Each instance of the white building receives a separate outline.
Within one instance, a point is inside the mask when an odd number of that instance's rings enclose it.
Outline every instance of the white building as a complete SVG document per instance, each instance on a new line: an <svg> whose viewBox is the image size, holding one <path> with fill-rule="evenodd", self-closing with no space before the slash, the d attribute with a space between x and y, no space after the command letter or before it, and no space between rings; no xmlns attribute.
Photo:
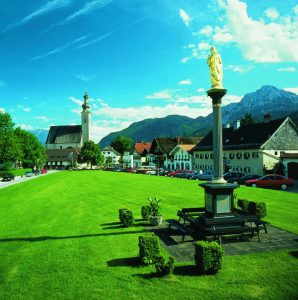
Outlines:
<svg viewBox="0 0 298 300"><path fill-rule="evenodd" d="M192 156L190 152L193 147L194 149L195 145L193 144L180 144L176 146L175 146L173 150L168 154L173 157L173 161L170 163L175 166L169 169L182 170L191 170L193 169Z"/></svg>
<svg viewBox="0 0 298 300"><path fill-rule="evenodd" d="M289 118L275 120L238 127L237 122L233 128L223 128L223 160L225 172L230 170L237 171L247 174L253 174L262 175L273 170L275 164L281 160L281 152L297 152L298 146L298 129L294 122ZM194 166L195 170L204 170L202 171L212 170L213 166L213 151L212 153L213 134L211 130L206 136L193 150Z"/></svg>
<svg viewBox="0 0 298 300"><path fill-rule="evenodd" d="M110 157L110 160L112 165L118 165L121 157L120 153L116 151L113 147L108 146L102 149L102 153L104 157L104 162L105 164Z"/></svg>

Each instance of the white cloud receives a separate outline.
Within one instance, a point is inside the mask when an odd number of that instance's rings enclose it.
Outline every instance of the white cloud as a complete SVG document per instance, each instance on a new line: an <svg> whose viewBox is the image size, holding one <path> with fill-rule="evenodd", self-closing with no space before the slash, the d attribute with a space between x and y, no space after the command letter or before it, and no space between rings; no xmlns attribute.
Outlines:
<svg viewBox="0 0 298 300"><path fill-rule="evenodd" d="M205 89L203 88L198 88L197 91L200 92L205 92Z"/></svg>
<svg viewBox="0 0 298 300"><path fill-rule="evenodd" d="M191 19L187 13L182 9L180 9L179 12L179 14L181 18L186 26L190 26L189 25L191 21Z"/></svg>
<svg viewBox="0 0 298 300"><path fill-rule="evenodd" d="M209 50L210 48L211 47L209 43L206 42L202 42L198 44L198 49L201 50Z"/></svg>
<svg viewBox="0 0 298 300"><path fill-rule="evenodd" d="M222 28L221 28L217 26L215 28L215 34L213 36L213 40L217 43L227 43L233 41L233 37L231 33L230 33L228 28L225 26Z"/></svg>
<svg viewBox="0 0 298 300"><path fill-rule="evenodd" d="M17 107L21 110L25 112L30 112L31 110L31 108L29 107L25 107L22 105L17 105Z"/></svg>
<svg viewBox="0 0 298 300"><path fill-rule="evenodd" d="M81 106L84 102L80 99L76 99L75 97L69 97L70 100L77 104Z"/></svg>
<svg viewBox="0 0 298 300"><path fill-rule="evenodd" d="M190 59L191 61L191 57L184 57L179 61L182 63L187 63Z"/></svg>
<svg viewBox="0 0 298 300"><path fill-rule="evenodd" d="M5 109L0 107L0 113L5 113Z"/></svg>
<svg viewBox="0 0 298 300"><path fill-rule="evenodd" d="M282 68L276 69L280 72L296 72L296 68L294 67L284 67L286 68Z"/></svg>
<svg viewBox="0 0 298 300"><path fill-rule="evenodd" d="M189 44L185 46L182 47L186 49L191 49L196 47L196 45L192 43Z"/></svg>
<svg viewBox="0 0 298 300"><path fill-rule="evenodd" d="M244 96L230 95L227 94L222 100L222 106L225 106L232 103L236 103L240 102L243 97Z"/></svg>
<svg viewBox="0 0 298 300"><path fill-rule="evenodd" d="M68 0L52 0L54 1L49 1L39 8L19 21L13 24L8 25L2 32L6 32L7 31L11 28L23 25L27 23L36 17L46 14L54 10L65 7L66 6L72 1Z"/></svg>
<svg viewBox="0 0 298 300"><path fill-rule="evenodd" d="M298 56L297 46L298 42L298 18L288 16L279 18L279 23L271 22L266 24L264 20L256 20L249 16L247 12L247 4L238 0L226 0L219 2L220 6L226 10L226 28L222 28L222 34L229 35L224 38L221 36L216 38L223 43L235 42L237 44L243 55L247 60L264 63L281 62L298 62Z"/></svg>
<svg viewBox="0 0 298 300"><path fill-rule="evenodd" d="M285 91L291 92L298 95L298 87L292 87L288 88L284 88Z"/></svg>
<svg viewBox="0 0 298 300"><path fill-rule="evenodd" d="M81 8L72 14L70 15L60 22L51 25L48 29L43 32L43 34L51 30L53 27L61 25L64 25L79 17L86 15L93 12L98 9L104 8L107 5L113 1L114 0L95 0L88 2Z"/></svg>
<svg viewBox="0 0 298 300"><path fill-rule="evenodd" d="M43 122L47 122L51 120L46 116L37 116L34 118Z"/></svg>
<svg viewBox="0 0 298 300"><path fill-rule="evenodd" d="M17 126L24 130L33 130L33 127L30 125L22 124L21 124L17 125Z"/></svg>
<svg viewBox="0 0 298 300"><path fill-rule="evenodd" d="M150 95L145 96L145 99L168 99L172 98L172 92L169 90L161 90L163 91L156 92Z"/></svg>
<svg viewBox="0 0 298 300"><path fill-rule="evenodd" d="M84 73L79 73L81 74L76 74L75 77L80 80L86 82L88 82L95 78L95 76L83 74Z"/></svg>
<svg viewBox="0 0 298 300"><path fill-rule="evenodd" d="M5 81L0 80L0 87L4 87L8 85L7 84Z"/></svg>
<svg viewBox="0 0 298 300"><path fill-rule="evenodd" d="M184 79L186 80L181 80L179 83L179 85L191 85L192 83L193 82L189 79Z"/></svg>
<svg viewBox="0 0 298 300"><path fill-rule="evenodd" d="M265 15L272 20L274 20L278 18L279 16L279 12L275 9L277 8L272 7L270 9L269 7L266 11L265 9Z"/></svg>
<svg viewBox="0 0 298 300"><path fill-rule="evenodd" d="M251 65L246 66L240 65L228 65L224 68L227 70L230 70L234 72L243 73L247 72L253 69L255 67Z"/></svg>
<svg viewBox="0 0 298 300"><path fill-rule="evenodd" d="M298 15L298 5L296 5L293 9L294 13Z"/></svg>
<svg viewBox="0 0 298 300"><path fill-rule="evenodd" d="M204 27L199 31L199 33L200 35L209 36L212 34L213 30L212 26L208 25Z"/></svg>
<svg viewBox="0 0 298 300"><path fill-rule="evenodd" d="M88 37L88 35L84 35L86 36L83 36L74 40L52 50L51 50L44 54L36 56L31 58L31 60L37 60L54 54L59 53L69 48L74 44L84 40Z"/></svg>

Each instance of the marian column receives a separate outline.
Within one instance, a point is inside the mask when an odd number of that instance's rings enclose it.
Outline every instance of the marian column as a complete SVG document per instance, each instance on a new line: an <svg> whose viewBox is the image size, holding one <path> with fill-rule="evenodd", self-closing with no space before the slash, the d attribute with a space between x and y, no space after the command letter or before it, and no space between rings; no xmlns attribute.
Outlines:
<svg viewBox="0 0 298 300"><path fill-rule="evenodd" d="M224 95L226 94L227 90L223 88L222 81L223 74L222 69L222 62L221 58L219 54L216 50L214 46L210 47L211 55L208 55L207 63L209 67L210 71L210 76L212 85L210 90L207 91L208 96L212 99L213 115L213 155L214 157L213 162L214 178L213 183L224 183L226 182L223 177L223 153L222 130L222 121L221 102Z"/></svg>

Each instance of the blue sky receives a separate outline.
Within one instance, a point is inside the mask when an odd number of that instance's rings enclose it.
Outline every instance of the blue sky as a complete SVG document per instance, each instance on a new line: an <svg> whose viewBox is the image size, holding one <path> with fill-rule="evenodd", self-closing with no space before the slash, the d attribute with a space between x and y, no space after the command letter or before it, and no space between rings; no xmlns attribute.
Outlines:
<svg viewBox="0 0 298 300"><path fill-rule="evenodd" d="M80 114L83 95L86 89L91 99L92 113L92 139L97 142L108 133L125 128L134 122L147 118L163 117L170 114L179 114L193 117L204 116L211 112L211 104L205 93L210 87L209 72L206 60L210 45L215 45L222 57L224 68L223 86L229 91L223 104L239 101L244 94L256 90L266 83L298 94L298 50L298 5L296 0L264 0L260 1L250 0L94 0L0 0L0 36L1 40L0 55L0 110L9 112L17 125L25 129L47 128L51 125L80 124Z"/></svg>

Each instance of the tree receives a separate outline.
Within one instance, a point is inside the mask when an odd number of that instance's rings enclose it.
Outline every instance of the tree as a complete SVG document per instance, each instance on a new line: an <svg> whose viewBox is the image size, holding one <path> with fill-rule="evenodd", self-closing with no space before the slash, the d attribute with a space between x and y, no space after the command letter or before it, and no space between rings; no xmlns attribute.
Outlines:
<svg viewBox="0 0 298 300"><path fill-rule="evenodd" d="M131 147L132 141L132 139L124 136L118 136L111 142L110 146L112 147L122 155L123 155L125 151L129 151Z"/></svg>
<svg viewBox="0 0 298 300"><path fill-rule="evenodd" d="M112 157L107 157L105 161L105 164L108 165L112 164Z"/></svg>
<svg viewBox="0 0 298 300"><path fill-rule="evenodd" d="M251 113L246 113L243 118L241 118L240 122L240 126L250 125L251 124L255 124L255 120L252 115Z"/></svg>
<svg viewBox="0 0 298 300"><path fill-rule="evenodd" d="M99 145L94 143L93 141L89 141L85 142L81 149L80 157L80 161L91 165L91 170L93 165L98 165L103 163L104 159L104 158L101 152Z"/></svg>
<svg viewBox="0 0 298 300"><path fill-rule="evenodd" d="M8 166L12 166L15 162L20 160L22 156L22 153L17 141L16 137L14 133L14 124L9 113L0 113L0 162L2 165L5 164Z"/></svg>
<svg viewBox="0 0 298 300"><path fill-rule="evenodd" d="M22 163L24 168L28 167L35 168L33 167L41 168L45 163L47 159L45 153L45 149L39 141L37 137L31 133L28 132L20 128L16 128L15 133L17 140L22 152Z"/></svg>

